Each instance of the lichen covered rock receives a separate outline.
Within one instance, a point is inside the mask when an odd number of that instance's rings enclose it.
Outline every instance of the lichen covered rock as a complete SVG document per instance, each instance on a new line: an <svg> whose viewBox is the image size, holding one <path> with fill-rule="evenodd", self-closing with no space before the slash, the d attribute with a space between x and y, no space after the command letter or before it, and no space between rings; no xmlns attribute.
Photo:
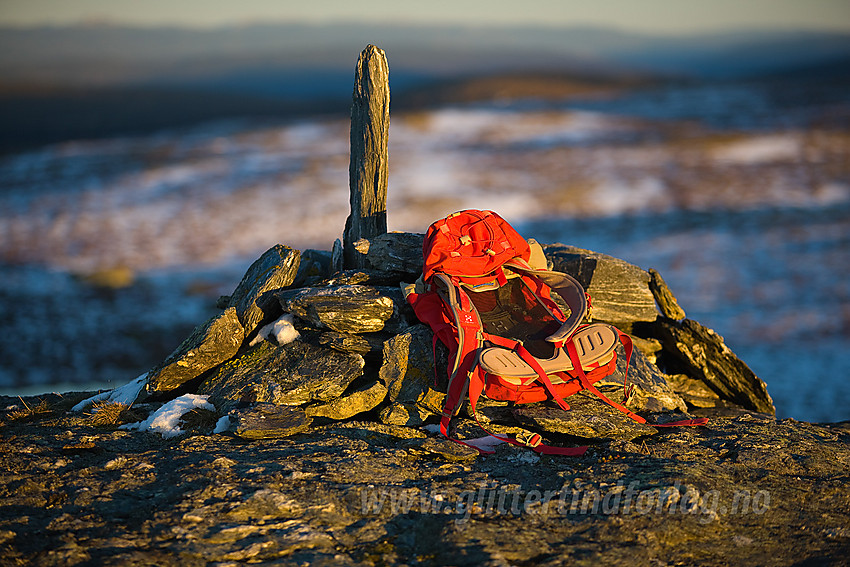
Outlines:
<svg viewBox="0 0 850 567"><path fill-rule="evenodd" d="M423 325L417 325L394 337L384 343L383 362L380 371L380 377L388 389L389 400L396 402L409 402L414 403L424 396L434 382L434 361L432 351L432 332Z"/></svg>
<svg viewBox="0 0 850 567"><path fill-rule="evenodd" d="M364 333L380 331L395 313L395 305L392 299L375 288L362 285L344 285L328 287L305 288L277 296L284 310L292 313L316 326L344 333Z"/></svg>
<svg viewBox="0 0 850 567"><path fill-rule="evenodd" d="M147 388L148 393L166 392L173 390L194 379L235 355L244 338L244 332L235 308L231 307L195 328L192 334L160 365L149 372Z"/></svg>
<svg viewBox="0 0 850 567"><path fill-rule="evenodd" d="M567 398L570 409L565 411L552 402L517 405L513 410L513 414L521 424L532 429L552 433L564 434L587 439L624 439L628 440L657 433L656 428L634 421L616 409L602 402L592 394L581 392Z"/></svg>
<svg viewBox="0 0 850 567"><path fill-rule="evenodd" d="M362 375L365 363L361 355L348 354L298 341L282 346L275 346L267 342L263 342L250 349L242 355L220 366L198 386L198 393L210 395L210 401L220 408L230 408L242 403L268 402L273 404L295 406L314 401L326 402L338 398L354 380Z"/></svg>
<svg viewBox="0 0 850 567"><path fill-rule="evenodd" d="M238 436L252 440L288 437L308 430L311 422L310 418L302 409L266 403L256 403L252 407L239 411L232 412L235 423L235 432Z"/></svg>
<svg viewBox="0 0 850 567"><path fill-rule="evenodd" d="M238 316L247 337L264 322L276 319L281 313L273 293L292 284L298 271L300 260L300 251L278 244L268 250L251 265L230 297L228 306L236 308Z"/></svg>
<svg viewBox="0 0 850 567"><path fill-rule="evenodd" d="M335 420L343 420L351 418L361 413L370 411L378 406L385 398L387 394L387 388L380 380L374 380L352 391L344 393L339 397L328 402L310 405L305 408L307 415L314 417L323 417Z"/></svg>

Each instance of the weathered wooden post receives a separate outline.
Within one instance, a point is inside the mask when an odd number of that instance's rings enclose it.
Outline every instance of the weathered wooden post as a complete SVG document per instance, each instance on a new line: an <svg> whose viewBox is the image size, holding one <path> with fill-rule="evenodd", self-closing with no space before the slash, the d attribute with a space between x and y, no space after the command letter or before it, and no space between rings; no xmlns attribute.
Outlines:
<svg viewBox="0 0 850 567"><path fill-rule="evenodd" d="M386 208L388 172L389 100L388 64L384 51L373 45L368 45L360 55L356 68L351 111L349 183L350 187L350 212L343 235L343 252L344 268L362 268L362 255L355 250L355 244L362 239L369 239L387 232Z"/></svg>

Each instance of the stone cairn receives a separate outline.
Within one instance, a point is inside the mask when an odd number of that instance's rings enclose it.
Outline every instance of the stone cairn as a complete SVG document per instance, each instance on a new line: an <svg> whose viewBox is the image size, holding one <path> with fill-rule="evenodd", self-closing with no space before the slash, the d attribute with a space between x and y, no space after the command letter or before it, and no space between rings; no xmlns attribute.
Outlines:
<svg viewBox="0 0 850 567"><path fill-rule="evenodd" d="M351 157L350 168L351 212L344 231L331 252L274 246L252 264L231 296L220 299L221 313L202 324L163 362L148 373L146 386L138 401L168 399L184 393L206 394L219 413L234 417L236 434L249 438L280 437L308 430L312 423L371 418L389 426L417 427L438 422L443 406L447 368L447 349L434 346L431 329L418 322L401 289L421 276L423 234L386 232L387 146L389 119L388 68L384 51L370 44L361 54L356 66L351 117ZM631 392L626 406L662 421L666 414L733 404L755 412L776 413L764 383L726 347L720 335L687 318L659 274L608 256L559 244L543 246L550 268L570 274L593 296L594 319L610 323L633 336L636 347L627 374ZM628 439L656 432L656 428L634 422L587 393L570 396L570 412L548 403L517 405L482 400L478 416L460 415L457 434L466 437L483 435L479 422L495 433L542 432L563 440L607 438ZM619 356L619 371L596 385L622 403L626 357ZM277 344L277 326L293 325L300 339Z"/></svg>
<svg viewBox="0 0 850 567"><path fill-rule="evenodd" d="M402 289L421 275L423 234L397 232L357 241L358 269L344 270L340 253L314 250L299 251L283 245L273 246L252 264L232 294L218 301L221 312L199 326L167 359L149 372L141 401L161 401L186 393L207 394L220 415L230 414L234 433L247 438L284 437L308 430L311 425L353 419L379 421L386 425L416 427L438 422L444 401L448 351L439 344L435 350L430 329L418 321L403 296ZM720 408L731 405L759 413L776 413L764 383L727 348L719 334L687 318L657 271L646 271L617 258L561 244L543 245L550 268L570 274L583 284L592 297L594 320L613 324L632 336L636 346L628 371L628 383L634 390L625 405L657 422L676 419L693 408ZM539 432L557 440L628 439L655 433L656 428L634 422L589 394L581 393L569 397L570 412L546 402L520 405L482 400L477 420L496 433ZM624 357L619 356L620 370L596 385L613 398L622 402ZM283 317L292 322L300 338L278 345L270 325ZM458 419L458 434L472 437L486 435L464 409Z"/></svg>

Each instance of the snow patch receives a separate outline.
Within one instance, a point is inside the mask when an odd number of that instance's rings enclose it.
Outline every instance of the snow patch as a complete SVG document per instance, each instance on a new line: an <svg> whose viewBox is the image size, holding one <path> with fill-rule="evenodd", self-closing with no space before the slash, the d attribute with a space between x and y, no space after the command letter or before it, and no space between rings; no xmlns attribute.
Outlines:
<svg viewBox="0 0 850 567"><path fill-rule="evenodd" d="M209 395L185 394L165 404L152 414L145 421L121 425L121 429L144 431L147 430L160 433L163 438L172 438L185 432L178 425L183 415L196 408L215 410L214 406L208 401Z"/></svg>
<svg viewBox="0 0 850 567"><path fill-rule="evenodd" d="M606 180L600 183L590 192L585 196L587 203L591 206L594 213L611 216L620 214L640 212L647 209L665 210L669 201L669 195L666 187L662 180L655 177L648 176L631 183L614 179Z"/></svg>
<svg viewBox="0 0 850 567"><path fill-rule="evenodd" d="M104 401L115 403L121 403L128 406L133 404L141 391L147 384L148 373L144 373L132 381L118 388L112 390L108 390L86 399L80 402L73 407L71 411L78 412L83 410L95 402Z"/></svg>
<svg viewBox="0 0 850 567"><path fill-rule="evenodd" d="M271 341L273 337L278 345L284 345L294 341L300 338L300 334L295 328L293 322L294 316L290 313L286 313L276 320L262 327L255 338L253 338L248 346L253 346L265 339Z"/></svg>
<svg viewBox="0 0 850 567"><path fill-rule="evenodd" d="M214 434L217 434L225 432L229 430L232 424L229 416L225 415L220 418L217 422L213 431Z"/></svg>
<svg viewBox="0 0 850 567"><path fill-rule="evenodd" d="M813 199L817 205L828 205L844 203L850 200L850 186L842 183L834 182L832 183L827 183L816 188L813 194Z"/></svg>

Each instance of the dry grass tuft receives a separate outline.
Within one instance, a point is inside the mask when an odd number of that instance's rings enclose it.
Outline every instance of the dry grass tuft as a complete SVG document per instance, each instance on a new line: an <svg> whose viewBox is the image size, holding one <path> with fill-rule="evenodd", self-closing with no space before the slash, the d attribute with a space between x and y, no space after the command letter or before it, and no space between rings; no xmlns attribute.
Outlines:
<svg viewBox="0 0 850 567"><path fill-rule="evenodd" d="M119 402L97 401L92 406L92 411L89 415L92 424L96 426L109 426L140 421L142 416L128 405Z"/></svg>
<svg viewBox="0 0 850 567"><path fill-rule="evenodd" d="M19 395L19 398L24 407L11 411L7 416L8 419L12 421L20 421L32 419L49 415L53 413L53 407L45 400L39 400L37 404L30 406Z"/></svg>

